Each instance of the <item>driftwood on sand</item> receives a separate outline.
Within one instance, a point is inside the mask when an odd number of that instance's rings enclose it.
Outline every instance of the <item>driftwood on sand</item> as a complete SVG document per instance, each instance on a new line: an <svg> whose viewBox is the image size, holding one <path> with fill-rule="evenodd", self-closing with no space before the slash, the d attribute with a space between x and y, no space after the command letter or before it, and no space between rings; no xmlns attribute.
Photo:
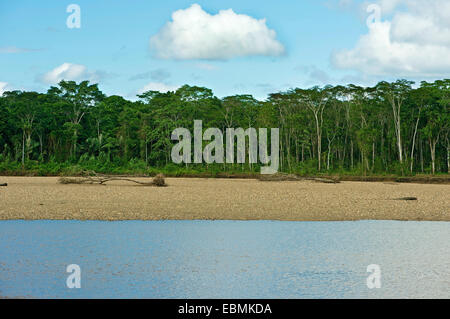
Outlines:
<svg viewBox="0 0 450 319"><path fill-rule="evenodd" d="M311 177L303 177L292 174L276 173L278 174L266 175L261 175L257 178L261 181L298 181L309 180L324 183L329 183L331 184L340 183L340 181L336 179L325 178Z"/></svg>
<svg viewBox="0 0 450 319"><path fill-rule="evenodd" d="M6 183L0 183L0 187L5 186L9 185Z"/></svg>
<svg viewBox="0 0 450 319"><path fill-rule="evenodd" d="M80 177L59 177L59 183L64 184L96 184L105 185L105 183L112 181L126 181L135 183L140 185L147 186L155 186L162 187L167 186L163 175L159 174L154 177L151 182L143 182L126 177L120 176L113 176L100 174L92 171L84 172L83 173L84 176Z"/></svg>
<svg viewBox="0 0 450 319"><path fill-rule="evenodd" d="M411 201L415 201L419 199L416 197L402 197L400 198L396 198L393 200L400 200Z"/></svg>

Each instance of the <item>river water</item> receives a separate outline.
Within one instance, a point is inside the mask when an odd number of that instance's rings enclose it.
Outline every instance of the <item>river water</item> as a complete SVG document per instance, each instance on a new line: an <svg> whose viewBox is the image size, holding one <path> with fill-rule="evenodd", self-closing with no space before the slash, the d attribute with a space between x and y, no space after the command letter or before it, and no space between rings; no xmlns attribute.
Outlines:
<svg viewBox="0 0 450 319"><path fill-rule="evenodd" d="M408 222L386 221L330 222L222 221L45 221L0 221L0 296L37 298L305 298L450 298L450 222ZM80 266L81 289L69 289L66 284L67 276L66 267L72 263ZM381 287L369 289L365 280L371 273L367 272L367 265L379 265Z"/></svg>

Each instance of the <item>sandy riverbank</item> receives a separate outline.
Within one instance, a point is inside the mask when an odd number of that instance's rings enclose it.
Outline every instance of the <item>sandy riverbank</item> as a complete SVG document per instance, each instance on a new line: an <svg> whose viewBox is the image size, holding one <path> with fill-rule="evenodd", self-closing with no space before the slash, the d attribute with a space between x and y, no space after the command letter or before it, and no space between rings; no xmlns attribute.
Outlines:
<svg viewBox="0 0 450 319"><path fill-rule="evenodd" d="M344 182L337 184L326 184L309 181L287 182L264 182L256 180L230 179L221 179L171 178L167 179L168 187L161 188L140 186L130 183L120 181L112 182L106 186L96 185L60 185L56 177L1 177L0 182L8 182L8 187L0 187L0 220L13 219L48 219L115 220L205 219L257 220L257 219L310 221L327 220L357 220L364 219L387 220L423 220L450 221L450 185L411 184L372 182ZM403 201L394 199L409 196L417 197L418 201ZM144 181L151 179L139 178Z"/></svg>

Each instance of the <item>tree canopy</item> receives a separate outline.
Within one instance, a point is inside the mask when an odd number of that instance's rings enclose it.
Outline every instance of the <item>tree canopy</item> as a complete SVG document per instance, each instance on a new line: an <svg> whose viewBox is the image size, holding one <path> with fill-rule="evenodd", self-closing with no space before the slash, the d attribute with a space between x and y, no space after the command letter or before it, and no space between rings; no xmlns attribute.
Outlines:
<svg viewBox="0 0 450 319"><path fill-rule="evenodd" d="M88 82L61 81L57 86L53 86L45 93L18 91L5 92L0 98L0 163L18 163L23 167L31 163L36 167L50 163L69 163L73 164L94 163L106 170L110 167L125 166L135 162L140 167L163 167L172 165L170 151L175 142L171 140L171 132L178 127L193 129L193 120L202 120L204 129L209 127L226 128L280 128L280 163L282 171L314 174L318 172L396 174L429 173L448 173L450 169L450 79L422 83L416 87L411 81L381 82L373 87L362 87L354 85L315 87L307 89L296 88L270 94L266 101L260 101L249 95L234 95L220 99L208 88L185 85L175 91L166 92L148 91L138 95L138 101L130 101L119 96L105 96L96 85ZM216 164L215 169L251 171L259 169L248 162L244 164ZM197 169L208 168L207 164L191 164L185 165Z"/></svg>

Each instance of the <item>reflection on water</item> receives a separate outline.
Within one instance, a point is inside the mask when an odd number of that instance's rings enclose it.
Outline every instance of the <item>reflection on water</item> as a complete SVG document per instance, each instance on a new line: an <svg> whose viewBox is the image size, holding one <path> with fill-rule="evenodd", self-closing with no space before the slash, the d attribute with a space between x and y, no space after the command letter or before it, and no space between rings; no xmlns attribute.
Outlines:
<svg viewBox="0 0 450 319"><path fill-rule="evenodd" d="M115 222L93 221L0 221L0 296L79 298L103 297L108 298L304 298L403 298L407 297L450 298L450 223L430 222L363 221L355 222L284 222L262 221L129 221ZM368 289L366 283L368 264L380 264L382 275L380 289ZM81 266L81 289L68 289L66 267L69 263Z"/></svg>

